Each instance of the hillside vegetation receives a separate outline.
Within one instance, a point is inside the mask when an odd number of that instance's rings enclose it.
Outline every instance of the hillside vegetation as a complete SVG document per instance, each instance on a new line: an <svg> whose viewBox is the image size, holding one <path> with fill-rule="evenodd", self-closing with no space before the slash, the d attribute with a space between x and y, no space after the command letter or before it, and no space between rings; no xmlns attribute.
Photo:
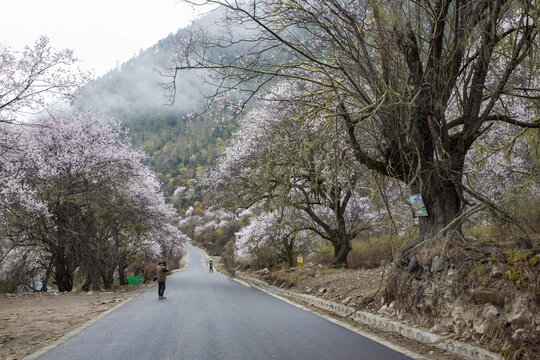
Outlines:
<svg viewBox="0 0 540 360"><path fill-rule="evenodd" d="M195 189L196 180L210 164L214 163L235 128L235 121L226 109L220 109L218 116L214 113L205 113L200 116L192 116L196 113L204 112L206 97L209 91L196 73L185 74L176 80L178 87L173 104L166 96L166 92L160 84L168 80L159 73L170 65L169 59L173 54L179 40L187 35L189 27L170 35L126 62L102 76L85 85L78 95L77 108L98 113L102 116L120 122L122 126L128 130L134 146L145 151L149 155L148 164L156 173L167 201L173 203L177 208L185 210L202 199L201 193ZM209 15L191 26L196 27L211 22L215 15Z"/></svg>

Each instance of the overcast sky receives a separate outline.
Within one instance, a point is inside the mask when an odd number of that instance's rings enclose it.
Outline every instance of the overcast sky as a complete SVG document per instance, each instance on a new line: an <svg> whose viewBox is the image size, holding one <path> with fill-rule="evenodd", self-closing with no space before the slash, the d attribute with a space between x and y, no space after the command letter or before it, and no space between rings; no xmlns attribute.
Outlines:
<svg viewBox="0 0 540 360"><path fill-rule="evenodd" d="M8 0L2 2L0 16L0 44L10 47L15 50L34 43L39 36L44 35L50 39L51 45L57 49L69 48L75 50L75 55L81 62L82 67L95 70L95 76L102 75L119 64L128 60L142 49L146 49L168 35L187 25L197 17L191 7L176 0Z"/></svg>

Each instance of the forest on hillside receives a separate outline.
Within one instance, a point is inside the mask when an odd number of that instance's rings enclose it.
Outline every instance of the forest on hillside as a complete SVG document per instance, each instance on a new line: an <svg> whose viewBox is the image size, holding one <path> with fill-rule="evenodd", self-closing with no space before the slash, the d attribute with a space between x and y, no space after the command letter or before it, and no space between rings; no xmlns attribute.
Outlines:
<svg viewBox="0 0 540 360"><path fill-rule="evenodd" d="M180 41L189 34L190 29L201 27L213 28L220 11L216 11L207 15L188 27L157 42L154 46L140 51L138 55L102 76L86 84L77 95L76 107L80 110L87 110L98 113L104 117L119 122L128 130L134 146L148 153L148 165L155 171L167 201L173 204L177 209L185 211L196 202L202 200L202 193L196 189L196 181L202 174L204 169L214 162L236 128L236 120L231 116L235 112L226 107L218 108L209 111L206 107L206 97L210 95L210 90L201 79L201 73L187 73L176 79L177 89L173 100L167 96L167 92L163 87L168 80L165 69L171 65L169 61Z"/></svg>

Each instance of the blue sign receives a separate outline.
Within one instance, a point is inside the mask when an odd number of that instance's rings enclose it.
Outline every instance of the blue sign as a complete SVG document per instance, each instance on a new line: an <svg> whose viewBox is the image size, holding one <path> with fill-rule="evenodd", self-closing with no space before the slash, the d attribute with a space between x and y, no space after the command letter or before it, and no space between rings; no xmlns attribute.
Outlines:
<svg viewBox="0 0 540 360"><path fill-rule="evenodd" d="M423 202L421 194L416 194L409 197L409 200L411 204L413 210L414 216L428 216L427 210L424 203Z"/></svg>

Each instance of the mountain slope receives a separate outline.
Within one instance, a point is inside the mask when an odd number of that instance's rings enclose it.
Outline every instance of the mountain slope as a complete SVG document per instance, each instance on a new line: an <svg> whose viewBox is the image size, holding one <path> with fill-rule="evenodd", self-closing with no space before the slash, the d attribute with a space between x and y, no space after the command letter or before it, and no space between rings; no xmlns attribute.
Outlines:
<svg viewBox="0 0 540 360"><path fill-rule="evenodd" d="M196 176L201 174L204 168L214 161L235 127L234 119L228 122L217 122L209 115L202 115L191 119L188 114L201 111L206 103L204 83L196 72L182 72L176 82L177 90L174 104L167 104L164 90L159 84L169 80L158 73L169 65L169 58L173 54L176 41L187 34L190 28L185 28L159 41L153 46L141 52L133 58L88 84L80 93L76 106L80 110L89 110L118 121L129 130L135 146L143 148L150 156L149 164L156 172L162 184L165 196L181 208L185 209L201 198L194 188ZM208 27L215 22L215 17L220 15L214 12L193 23L191 27L204 26ZM176 189L178 196L173 196Z"/></svg>

